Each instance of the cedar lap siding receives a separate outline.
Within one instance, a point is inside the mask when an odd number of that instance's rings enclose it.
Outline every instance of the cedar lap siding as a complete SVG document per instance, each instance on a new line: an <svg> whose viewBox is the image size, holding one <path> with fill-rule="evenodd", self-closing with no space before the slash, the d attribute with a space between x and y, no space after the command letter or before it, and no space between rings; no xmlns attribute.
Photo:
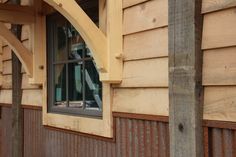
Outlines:
<svg viewBox="0 0 236 157"><path fill-rule="evenodd" d="M123 34L124 66L122 83L113 87L114 91L112 98L113 102L112 106L114 125L113 124L114 136L112 139L104 138L76 132L63 130L50 127L46 127L42 125L42 86L29 84L29 79L22 67L22 85L23 131L23 151L24 157L133 157L166 157L170 156L169 145L169 135L168 110L169 106L168 91L168 0L123 0ZM235 110L236 106L236 16L236 4L234 0L227 1L223 0L219 1L203 0L202 5L202 13L204 18L203 25L202 45L203 55L203 67L204 107L203 111L204 119L203 125L204 135L204 157L232 157L236 155L236 114ZM11 50L5 42L1 40L0 45L0 77L1 81L0 100L1 111L0 120L0 157L11 157L12 143L12 112L11 108L12 102L12 70L11 63L12 61ZM25 25L22 28L21 41L28 49L30 46L29 40L30 34L29 26ZM22 5L27 5L29 0L21 0ZM11 25L6 25L10 29Z"/></svg>

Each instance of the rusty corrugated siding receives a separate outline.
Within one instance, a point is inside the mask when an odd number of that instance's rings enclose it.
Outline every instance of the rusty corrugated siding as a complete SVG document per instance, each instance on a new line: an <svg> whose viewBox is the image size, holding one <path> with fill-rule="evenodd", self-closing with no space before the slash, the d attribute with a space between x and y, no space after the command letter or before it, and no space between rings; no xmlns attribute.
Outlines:
<svg viewBox="0 0 236 157"><path fill-rule="evenodd" d="M46 129L43 127L41 122L42 120L41 111L25 109L24 112L24 156L27 157L95 157L169 157L168 129L168 125L169 124L155 121L149 121L133 119L121 118L116 118L116 142L110 142L68 133L64 132Z"/></svg>
<svg viewBox="0 0 236 157"><path fill-rule="evenodd" d="M236 157L236 130L230 129L212 128L208 128L208 154L206 154L210 157Z"/></svg>
<svg viewBox="0 0 236 157"><path fill-rule="evenodd" d="M80 135L71 134L66 132L47 129L42 126L42 114L40 110L24 109L24 157L169 157L169 138L168 123L164 122L152 121L117 117L115 118L116 134L116 138L115 142L97 139ZM204 126L205 138L204 142L206 154L205 157L236 157L236 130L232 129L208 127ZM11 108L2 107L2 119L0 119L0 157L11 157Z"/></svg>
<svg viewBox="0 0 236 157"><path fill-rule="evenodd" d="M2 107L0 123L0 141L1 139L0 145L1 143L0 152L0 157L11 157L11 151L12 141L11 136L12 125L11 121L12 117L11 118L12 113L10 108Z"/></svg>

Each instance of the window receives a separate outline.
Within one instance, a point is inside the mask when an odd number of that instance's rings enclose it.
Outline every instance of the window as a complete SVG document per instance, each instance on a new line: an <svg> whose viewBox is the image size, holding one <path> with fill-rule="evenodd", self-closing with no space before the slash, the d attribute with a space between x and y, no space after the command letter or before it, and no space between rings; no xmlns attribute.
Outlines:
<svg viewBox="0 0 236 157"><path fill-rule="evenodd" d="M58 113L74 115L97 116L102 116L102 84L99 80L99 74L96 68L96 64L93 59L91 52L84 41L80 35L75 29L63 16L58 13L51 14L47 18L47 42L48 74L48 112L54 113Z"/></svg>
<svg viewBox="0 0 236 157"><path fill-rule="evenodd" d="M57 128L106 137L113 138L113 122L112 113L113 91L112 84L120 83L122 79L123 62L122 55L123 50L122 21L122 16L123 10L122 5L122 1L106 0L108 1L88 0L64 1L46 0L54 9L50 9L46 17L47 21L47 62L43 65L45 66L43 81L43 125ZM55 9L59 12L51 14ZM69 20L74 26L74 27L68 22ZM99 75L97 69L97 68L99 68ZM96 27L98 24L100 28ZM79 5L75 3L77 1ZM95 22L93 24L91 20ZM99 79L103 82L102 84ZM75 27L77 31L73 28Z"/></svg>

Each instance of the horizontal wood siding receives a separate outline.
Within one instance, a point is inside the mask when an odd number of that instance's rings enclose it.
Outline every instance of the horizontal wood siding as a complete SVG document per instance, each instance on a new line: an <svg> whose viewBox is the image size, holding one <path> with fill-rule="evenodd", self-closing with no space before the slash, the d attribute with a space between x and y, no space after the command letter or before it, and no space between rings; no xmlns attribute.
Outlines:
<svg viewBox="0 0 236 157"><path fill-rule="evenodd" d="M235 1L227 0L203 0L202 8L202 12L204 16L203 33L202 43L203 57L203 84L205 88L204 101L204 119L213 120L225 121L229 121L236 122L236 78L236 23L236 5Z"/></svg>
<svg viewBox="0 0 236 157"><path fill-rule="evenodd" d="M124 10L123 21L124 55L124 66L122 84L114 86L113 105L113 112L125 112L141 114L161 115L165 116L168 115L168 104L169 106L168 97L168 0L123 0L123 6Z"/></svg>

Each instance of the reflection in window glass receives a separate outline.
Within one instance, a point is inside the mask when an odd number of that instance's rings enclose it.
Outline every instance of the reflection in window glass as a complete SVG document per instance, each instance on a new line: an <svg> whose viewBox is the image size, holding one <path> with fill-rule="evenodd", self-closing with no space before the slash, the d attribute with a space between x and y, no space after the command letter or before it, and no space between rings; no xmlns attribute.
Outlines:
<svg viewBox="0 0 236 157"><path fill-rule="evenodd" d="M52 95L53 99L49 108L49 111L56 112L61 112L71 114L79 114L100 116L102 109L102 84L99 80L99 74L91 52L87 46L85 42L81 36L69 22L62 16L57 14L51 16L52 19L48 25L50 29L49 32L50 43L48 44L50 52L48 52L49 63L49 76L53 83L49 85L52 89L53 94Z"/></svg>
<svg viewBox="0 0 236 157"><path fill-rule="evenodd" d="M66 65L64 64L60 64L62 65L55 65L54 68L55 69L54 72L54 89L55 93L54 97L55 99L55 105L59 106L61 107L66 106Z"/></svg>

